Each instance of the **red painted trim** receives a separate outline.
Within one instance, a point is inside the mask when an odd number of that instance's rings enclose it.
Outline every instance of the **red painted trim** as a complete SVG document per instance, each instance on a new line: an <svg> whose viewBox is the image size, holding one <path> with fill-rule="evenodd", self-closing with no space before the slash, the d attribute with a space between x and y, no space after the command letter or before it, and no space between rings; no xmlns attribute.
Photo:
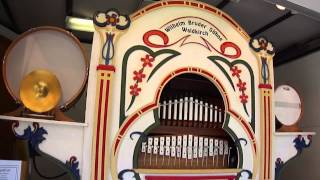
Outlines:
<svg viewBox="0 0 320 180"><path fill-rule="evenodd" d="M222 18L223 17L231 23L237 28L238 28L238 26L234 21L224 14L222 14Z"/></svg>
<svg viewBox="0 0 320 180"><path fill-rule="evenodd" d="M162 6L162 4L160 3L156 3L158 4L155 4L147 8L146 11L148 11L154 8L156 8Z"/></svg>
<svg viewBox="0 0 320 180"><path fill-rule="evenodd" d="M214 77L211 73L207 72L209 71L201 70L202 73L210 77L210 78L214 78ZM221 84L220 83L220 85L221 85Z"/></svg>
<svg viewBox="0 0 320 180"><path fill-rule="evenodd" d="M153 103L154 104L151 104L145 107L141 110L142 113L147 111L147 110L151 109L157 105Z"/></svg>
<svg viewBox="0 0 320 180"><path fill-rule="evenodd" d="M258 88L259 86L259 88L272 89L272 88L271 84L259 84Z"/></svg>
<svg viewBox="0 0 320 180"><path fill-rule="evenodd" d="M247 123L244 123L246 122L241 120L240 122L245 128L249 134L251 140L252 140L256 139L254 138L254 134L253 134L251 129L250 126L247 125ZM233 114L238 119L240 118L238 114L231 110L229 110L231 114ZM256 154L256 143L253 144L253 146Z"/></svg>
<svg viewBox="0 0 320 180"><path fill-rule="evenodd" d="M160 99L160 90L158 90L156 94L156 99Z"/></svg>
<svg viewBox="0 0 320 180"><path fill-rule="evenodd" d="M215 13L217 12L217 10L208 6L203 7L207 10L212 12Z"/></svg>
<svg viewBox="0 0 320 180"><path fill-rule="evenodd" d="M197 70L197 68L193 67L190 69L194 72L198 71Z"/></svg>
<svg viewBox="0 0 320 180"><path fill-rule="evenodd" d="M180 74L180 73L188 71L188 70L187 66L186 68L182 68L175 71L176 74Z"/></svg>
<svg viewBox="0 0 320 180"><path fill-rule="evenodd" d="M135 113L127 122L123 127L120 132L120 135L123 135L127 129L135 119L139 117L138 113Z"/></svg>
<svg viewBox="0 0 320 180"><path fill-rule="evenodd" d="M148 175L150 176L145 176L146 180L206 180L210 179L227 180L232 180L236 179L236 176L205 176L154 176Z"/></svg>
<svg viewBox="0 0 320 180"><path fill-rule="evenodd" d="M266 143L267 139L266 141L267 136L266 131L267 130L266 127L267 120L266 115L267 112L266 107L266 96L264 96L264 120L263 118L264 124L264 176L262 177L266 178L266 165L267 167L266 160Z"/></svg>
<svg viewBox="0 0 320 180"><path fill-rule="evenodd" d="M106 70L115 72L115 67L111 65L107 65L99 64L96 69L99 70Z"/></svg>
<svg viewBox="0 0 320 180"><path fill-rule="evenodd" d="M164 86L167 82L172 76L172 74L171 74L165 78L161 84L161 86Z"/></svg>
<svg viewBox="0 0 320 180"><path fill-rule="evenodd" d="M95 172L94 179L97 180L98 180L98 168L99 146L99 142L100 136L99 138L100 130L100 124L101 118L100 120L101 112L102 95L103 89L103 79L101 79L100 82L100 87L99 98L98 111L97 126L96 141L95 164L95 170L94 168Z"/></svg>
<svg viewBox="0 0 320 180"><path fill-rule="evenodd" d="M171 1L167 2L169 5L180 4L184 4L184 1Z"/></svg>
<svg viewBox="0 0 320 180"><path fill-rule="evenodd" d="M268 179L270 179L270 167L271 159L270 155L271 151L270 153L271 149L270 147L271 143L271 133L270 135L271 129L271 119L270 104L271 104L270 101L270 95L268 98L268 118L269 116L268 121L268 138L269 136L268 142L268 146L269 144L268 149Z"/></svg>
<svg viewBox="0 0 320 180"><path fill-rule="evenodd" d="M221 82L216 79L215 81L216 81L221 88L222 88L223 92L225 92L225 89L223 87ZM228 103L228 108L230 108L229 104Z"/></svg>
<svg viewBox="0 0 320 180"><path fill-rule="evenodd" d="M137 12L134 16L133 14L133 18L135 18L140 15L141 15L140 11L138 14Z"/></svg>
<svg viewBox="0 0 320 180"><path fill-rule="evenodd" d="M118 136L119 139L116 140L115 145L114 152L114 156L116 154L116 150L120 142L120 139L122 139Z"/></svg>
<svg viewBox="0 0 320 180"><path fill-rule="evenodd" d="M101 168L102 170L101 179L106 179L104 178L105 160L105 148L106 136L107 128L108 118L107 120L108 114L108 102L109 92L110 82L111 81L107 80L106 85L106 94L105 101L104 118L103 134L103 138L102 155L102 168Z"/></svg>
<svg viewBox="0 0 320 180"><path fill-rule="evenodd" d="M245 128L249 134L250 137L253 141L254 137L254 133L253 135L250 127L250 126L245 123L246 122L242 120L239 122L243 125L244 125ZM235 115L238 120L240 117L237 113L232 110L229 110L232 115L233 113L234 117Z"/></svg>
<svg viewBox="0 0 320 180"><path fill-rule="evenodd" d="M191 6L193 6L198 7L198 3L191 2Z"/></svg>
<svg viewBox="0 0 320 180"><path fill-rule="evenodd" d="M241 121L241 123L242 123L249 133L250 137L252 140L255 139L254 137L254 133L253 135L252 130L250 126L246 123L244 122L246 121Z"/></svg>

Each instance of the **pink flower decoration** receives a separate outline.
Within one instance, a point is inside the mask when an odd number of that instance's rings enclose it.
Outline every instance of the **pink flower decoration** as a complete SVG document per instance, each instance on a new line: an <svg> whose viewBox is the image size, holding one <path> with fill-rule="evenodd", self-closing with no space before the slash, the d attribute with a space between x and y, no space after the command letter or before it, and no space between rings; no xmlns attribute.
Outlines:
<svg viewBox="0 0 320 180"><path fill-rule="evenodd" d="M155 59L151 56L147 54L144 58L141 58L141 60L143 63L143 67L150 66L148 67L152 67L152 63L154 60Z"/></svg>
<svg viewBox="0 0 320 180"><path fill-rule="evenodd" d="M118 22L119 24L119 19L117 15L115 14L110 15L112 16L107 15L106 17L107 25L111 24L112 26L116 26L117 24Z"/></svg>
<svg viewBox="0 0 320 180"><path fill-rule="evenodd" d="M247 104L248 96L244 94L243 94L241 96L240 94L241 103L245 104L246 102Z"/></svg>
<svg viewBox="0 0 320 180"><path fill-rule="evenodd" d="M133 80L135 80L139 82L142 82L142 79L146 77L145 76L147 75L143 74L143 69L139 70L138 72L136 71L133 72L134 74Z"/></svg>
<svg viewBox="0 0 320 180"><path fill-rule="evenodd" d="M138 84L133 84L135 85L131 85L130 88L131 89L130 94L134 96L138 96L141 90L142 89L138 87Z"/></svg>
<svg viewBox="0 0 320 180"><path fill-rule="evenodd" d="M239 89L239 91L245 91L246 89L246 82L242 82L241 79L238 84L237 82L237 86Z"/></svg>
<svg viewBox="0 0 320 180"><path fill-rule="evenodd" d="M239 70L237 66L234 66L229 69L232 71L232 76L235 76L240 77L241 70L240 69Z"/></svg>

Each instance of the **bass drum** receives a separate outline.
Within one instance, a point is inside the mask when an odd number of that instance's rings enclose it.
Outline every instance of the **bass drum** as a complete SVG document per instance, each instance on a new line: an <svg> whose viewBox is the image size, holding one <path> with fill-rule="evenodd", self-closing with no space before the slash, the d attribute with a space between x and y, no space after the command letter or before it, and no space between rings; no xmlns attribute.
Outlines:
<svg viewBox="0 0 320 180"><path fill-rule="evenodd" d="M300 119L301 119L303 110L302 109L302 104L301 99L298 93L293 87L286 85L281 85L275 89L275 115L278 121L283 125L288 127L291 126L295 126Z"/></svg>
<svg viewBox="0 0 320 180"><path fill-rule="evenodd" d="M64 111L71 107L74 102L79 98L85 87L88 75L88 58L84 49L78 39L69 32L59 28L46 26L32 29L22 34L10 45L5 54L3 65L3 75L6 87L13 98L17 101L21 103L19 95L19 90L22 79L31 72L35 70L42 69L53 72L60 82L62 94L61 99L58 105L61 110Z"/></svg>

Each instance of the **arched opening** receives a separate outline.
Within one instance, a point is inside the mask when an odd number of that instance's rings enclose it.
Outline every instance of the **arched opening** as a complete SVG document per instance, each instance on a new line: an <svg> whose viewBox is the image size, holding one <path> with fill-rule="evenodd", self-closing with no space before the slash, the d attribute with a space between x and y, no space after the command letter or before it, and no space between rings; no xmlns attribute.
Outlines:
<svg viewBox="0 0 320 180"><path fill-rule="evenodd" d="M143 169L211 169L236 168L238 163L237 151L234 143L229 135L223 128L223 124L226 116L225 109L225 105L222 97L217 87L209 80L197 74L190 73L186 73L177 76L172 79L166 84L161 93L159 104L157 125L149 131L145 140L141 142L137 160L137 167Z"/></svg>

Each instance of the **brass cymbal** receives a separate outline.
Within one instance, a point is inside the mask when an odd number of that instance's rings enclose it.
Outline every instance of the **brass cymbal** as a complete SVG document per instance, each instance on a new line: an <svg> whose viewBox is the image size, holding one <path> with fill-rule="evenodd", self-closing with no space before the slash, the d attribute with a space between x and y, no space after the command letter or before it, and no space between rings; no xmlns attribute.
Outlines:
<svg viewBox="0 0 320 180"><path fill-rule="evenodd" d="M56 76L52 73L46 70L35 70L30 73L26 76L25 76L20 85L20 98L25 107L34 112L41 113L49 111L56 107L60 100L61 96L61 87L59 82Z"/></svg>

